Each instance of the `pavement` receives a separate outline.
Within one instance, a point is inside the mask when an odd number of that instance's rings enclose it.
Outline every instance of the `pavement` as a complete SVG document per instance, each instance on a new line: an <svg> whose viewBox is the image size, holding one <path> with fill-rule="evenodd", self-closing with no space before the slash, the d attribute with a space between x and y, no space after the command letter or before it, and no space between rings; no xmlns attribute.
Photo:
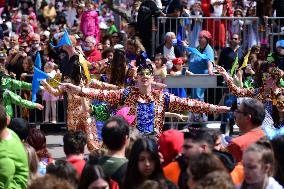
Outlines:
<svg viewBox="0 0 284 189"><path fill-rule="evenodd" d="M63 125L54 125L48 124L50 125L41 125L41 130L44 131L45 135L46 135L48 151L49 151L54 159L64 159L65 157L65 155L63 149L63 136L66 131L66 127ZM220 127L220 123L214 123L213 124L209 124L206 126L210 128L219 129ZM85 155L89 154L89 152L86 147L85 151ZM234 126L234 131L238 131L238 130L237 126Z"/></svg>

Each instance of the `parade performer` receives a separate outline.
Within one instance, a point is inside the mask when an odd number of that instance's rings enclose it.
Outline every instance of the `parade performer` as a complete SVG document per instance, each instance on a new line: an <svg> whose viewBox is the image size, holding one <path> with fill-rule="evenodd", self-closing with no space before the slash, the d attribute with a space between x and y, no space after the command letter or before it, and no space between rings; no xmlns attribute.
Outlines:
<svg viewBox="0 0 284 189"><path fill-rule="evenodd" d="M44 107L40 104L31 102L32 101L25 100L21 98L22 97L18 95L15 93L11 91L14 90L20 90L18 89L27 90L31 90L33 86L29 83L12 79L8 76L5 73L5 69L0 67L0 82L1 86L0 91L0 104L3 104L6 110L7 115L11 118L13 118L13 111L12 104L18 105L26 108L43 110Z"/></svg>
<svg viewBox="0 0 284 189"><path fill-rule="evenodd" d="M216 66L217 71L221 74L226 82L228 87L232 93L236 96L241 97L247 97L256 98L264 103L266 112L266 116L264 121L263 122L262 127L270 126L273 127L272 112L273 99L275 98L275 95L281 93L284 89L280 82L280 80L283 76L282 72L279 68L273 67L268 63L264 62L261 66L260 70L257 75L255 79L255 83L254 83L256 88L241 88L236 85L235 84L233 78L228 74L224 68L220 66Z"/></svg>
<svg viewBox="0 0 284 189"><path fill-rule="evenodd" d="M99 89L85 88L68 83L63 83L61 87L70 93L74 94L94 100L104 101L113 105L118 104L130 107L129 115L134 115L136 118L131 125L136 126L141 133L161 132L166 111L173 112L189 111L201 113L226 113L231 108L224 106L218 106L186 98L181 98L168 93L160 89L152 89L151 84L153 80L153 67L145 62L138 65L138 72L137 87L128 87L124 89L116 90L103 90Z"/></svg>
<svg viewBox="0 0 284 189"><path fill-rule="evenodd" d="M71 93L67 93L68 104L67 111L67 126L69 130L74 129L80 129L87 134L88 139L87 146L90 151L99 148L99 144L98 140L95 120L91 118L89 113L82 108L82 103L87 103L87 107L91 104L87 101L86 101L79 96ZM76 85L84 85L82 81L84 81L84 74L82 71L81 65L78 62L74 64L73 69L71 76L71 82ZM41 83L46 90L51 94L55 96L63 95L64 91L60 85L57 89L50 86L47 82L42 80ZM93 78L90 82L89 87L99 88L106 89L110 88L111 89L116 89L117 87L113 85L101 82Z"/></svg>

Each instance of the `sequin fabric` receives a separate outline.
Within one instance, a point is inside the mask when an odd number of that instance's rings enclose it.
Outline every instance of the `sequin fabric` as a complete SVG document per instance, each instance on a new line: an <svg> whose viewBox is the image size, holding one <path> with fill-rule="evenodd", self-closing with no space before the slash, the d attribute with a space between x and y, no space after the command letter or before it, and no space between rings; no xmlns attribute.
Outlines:
<svg viewBox="0 0 284 189"><path fill-rule="evenodd" d="M91 119L89 113L83 111L82 109L81 98L80 96L68 93L67 96L68 101L67 112L67 126L68 130L77 130L77 129L81 130L86 133L87 137L87 146L90 152L91 151L100 147L97 135L96 127L96 123L94 119ZM63 95L63 91L59 88L54 89L49 86L44 84L44 88L51 94L55 96L58 96Z"/></svg>
<svg viewBox="0 0 284 189"><path fill-rule="evenodd" d="M155 110L155 106L153 102L147 103L142 103L138 102L137 105L137 129L142 133L150 133L154 131L154 121L155 117L154 116Z"/></svg>
<svg viewBox="0 0 284 189"><path fill-rule="evenodd" d="M140 115L145 114L142 119L147 119L154 120L154 130L161 131L164 122L165 112L167 109L171 112L191 111L198 113L208 113L225 112L228 110L221 106L213 105L192 99L182 98L173 95L161 90L157 89L153 89L151 93L146 95L140 93L138 88L134 87L128 87L120 90L105 90L85 88L84 87L83 91L78 95L86 97L90 99L102 101L110 103L112 105L120 105L127 106L131 108L129 114L136 116L136 120L131 124L139 129L140 126L140 130L144 130L143 125L139 125L139 119L141 119ZM145 105L142 107L138 107L139 104L147 104L147 109ZM153 104L153 106L149 106L149 104ZM137 112L142 110L144 112Z"/></svg>

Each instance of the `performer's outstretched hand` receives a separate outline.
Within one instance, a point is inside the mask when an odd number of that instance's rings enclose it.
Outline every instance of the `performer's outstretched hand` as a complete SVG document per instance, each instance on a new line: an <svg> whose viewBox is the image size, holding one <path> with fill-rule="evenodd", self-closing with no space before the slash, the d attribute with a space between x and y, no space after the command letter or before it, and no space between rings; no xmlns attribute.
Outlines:
<svg viewBox="0 0 284 189"><path fill-rule="evenodd" d="M67 92L71 92L70 91L77 93L81 92L81 87L79 86L74 85L70 83L61 83L61 85L60 85L63 90Z"/></svg>
<svg viewBox="0 0 284 189"><path fill-rule="evenodd" d="M44 108L44 106L38 103L36 103L36 109L41 110L45 109Z"/></svg>
<svg viewBox="0 0 284 189"><path fill-rule="evenodd" d="M216 65L215 68L216 66L216 71L223 76L226 81L227 81L230 77L225 69L221 66Z"/></svg>

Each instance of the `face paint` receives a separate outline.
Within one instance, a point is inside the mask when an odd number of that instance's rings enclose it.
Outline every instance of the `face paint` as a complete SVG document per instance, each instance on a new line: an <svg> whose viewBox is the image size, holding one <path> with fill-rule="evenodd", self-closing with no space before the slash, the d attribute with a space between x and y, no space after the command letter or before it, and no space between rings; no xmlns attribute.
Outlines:
<svg viewBox="0 0 284 189"><path fill-rule="evenodd" d="M142 77L144 76L145 77L149 77L153 74L152 73L149 69L144 69L146 70L142 70L137 74Z"/></svg>
<svg viewBox="0 0 284 189"><path fill-rule="evenodd" d="M277 106L278 107L284 107L284 99L273 99L273 105Z"/></svg>

